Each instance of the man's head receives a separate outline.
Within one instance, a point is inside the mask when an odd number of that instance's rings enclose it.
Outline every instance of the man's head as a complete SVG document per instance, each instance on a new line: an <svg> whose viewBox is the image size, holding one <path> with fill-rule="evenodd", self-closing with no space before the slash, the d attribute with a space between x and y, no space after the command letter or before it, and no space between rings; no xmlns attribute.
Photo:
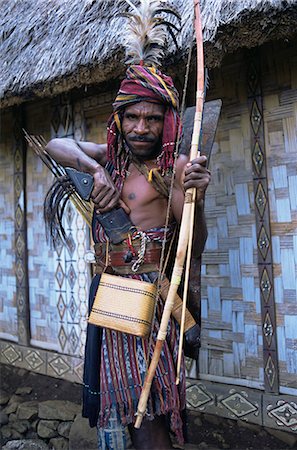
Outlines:
<svg viewBox="0 0 297 450"><path fill-rule="evenodd" d="M126 73L126 77L122 82L117 96L113 105L114 111L109 121L107 139L107 157L121 176L125 177L130 152L141 158L153 158L158 155L158 164L163 173L173 167L173 158L175 146L180 125L178 110L178 93L173 84L172 79L153 67L135 65L129 67Z"/></svg>
<svg viewBox="0 0 297 450"><path fill-rule="evenodd" d="M157 157L161 152L161 146L163 131L165 107L161 104L142 101L126 107L123 114L122 123L122 130L123 136L129 148L133 155L139 158L148 160Z"/></svg>

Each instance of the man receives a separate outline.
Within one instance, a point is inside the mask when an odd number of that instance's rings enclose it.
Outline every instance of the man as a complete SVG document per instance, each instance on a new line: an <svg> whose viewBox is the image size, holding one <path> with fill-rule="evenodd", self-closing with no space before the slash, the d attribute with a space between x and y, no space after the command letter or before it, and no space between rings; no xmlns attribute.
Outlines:
<svg viewBox="0 0 297 450"><path fill-rule="evenodd" d="M91 174L95 180L92 195L96 213L106 212L120 206L126 211L137 230L146 234L152 242L160 242L164 236L168 199L163 191L169 186L179 125L178 106L178 96L171 79L154 68L135 65L127 69L126 78L121 85L108 126L107 146L84 142L78 142L68 139L53 139L47 146L48 153L60 164ZM99 448L125 449L123 426L128 425L134 447L138 449L159 449L172 448L168 429L175 433L179 441L182 441L182 427L181 412L185 406L185 388L184 365L182 369L180 386L175 385L175 375L179 329L175 319L171 320L154 381L148 406L148 416L138 431L132 426L146 370L147 353L152 353L154 342L149 350L147 341L134 336L88 325L84 381L84 415L89 418L91 426L98 424ZM204 195L210 180L210 173L206 167L206 156L201 156L189 162L187 155L180 155L177 160L170 215L170 225L181 220L185 189L196 188L196 233L194 245L196 256L202 253L207 235L203 207ZM96 243L100 244L101 264L105 257L102 244L104 232L94 219L93 236ZM134 274L132 270L127 275L151 282L156 279L156 272L141 272ZM157 335L163 306L162 302L158 302L154 324L153 337ZM90 309L99 283L98 274L93 281L90 292ZM113 246L110 251L111 259L117 251L117 246ZM116 273L118 268L112 265Z"/></svg>

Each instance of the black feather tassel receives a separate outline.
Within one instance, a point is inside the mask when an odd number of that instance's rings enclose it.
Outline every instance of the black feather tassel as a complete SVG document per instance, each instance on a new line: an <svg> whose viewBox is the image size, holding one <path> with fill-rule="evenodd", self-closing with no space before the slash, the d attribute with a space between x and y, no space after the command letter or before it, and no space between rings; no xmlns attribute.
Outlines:
<svg viewBox="0 0 297 450"><path fill-rule="evenodd" d="M74 187L69 178L65 176L66 177L59 177L53 184L46 194L44 206L44 218L46 229L46 237L52 248L57 249L59 241L69 247L69 243L67 237L67 235L62 222L65 209L71 195L74 191Z"/></svg>

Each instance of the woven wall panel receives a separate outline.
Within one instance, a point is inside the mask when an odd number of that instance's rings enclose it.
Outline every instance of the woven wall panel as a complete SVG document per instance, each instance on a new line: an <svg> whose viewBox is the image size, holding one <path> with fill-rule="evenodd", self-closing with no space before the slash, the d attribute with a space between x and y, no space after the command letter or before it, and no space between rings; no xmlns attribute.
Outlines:
<svg viewBox="0 0 297 450"><path fill-rule="evenodd" d="M1 273L0 278L0 336L7 339L16 340L18 335L17 326L16 287L14 233L15 229L14 224L15 217L13 177L14 171L12 131L13 118L11 114L7 113L1 116L0 160L0 239L1 243L0 248ZM23 245L20 240L19 245Z"/></svg>
<svg viewBox="0 0 297 450"><path fill-rule="evenodd" d="M244 64L239 58L215 73L213 82L217 91L210 94L212 98L218 97L223 99L223 107L210 164L213 178L206 197L206 215L210 231L203 259L202 294L202 350L200 356L200 371L201 375L235 378L248 378L261 384L263 380L261 313L259 305L259 277L257 263L257 244L255 228L255 207L253 199L253 179L251 159L249 125L249 116L246 93L239 87L245 82L244 73Z"/></svg>
<svg viewBox="0 0 297 450"><path fill-rule="evenodd" d="M200 374L207 375L247 378L263 384L262 320L260 296L260 283L266 283L267 276L258 270L257 240L264 237L264 231L259 238L256 229L255 214L265 200L266 191L254 192L250 139L249 116L246 108L247 96L238 86L245 82L241 76L245 69L244 62L238 63L241 57L239 53L216 74L213 81L215 88L210 94L212 98L223 97L223 109L210 166L212 173L212 183L208 191L206 206L207 219L210 230L206 251L203 257L202 301L203 339L200 361ZM297 383L296 336L297 310L296 289L297 267L297 213L297 134L296 125L297 109L296 70L292 56L293 48L285 50L273 46L262 50L262 79L264 114L264 122L272 249L277 331L277 349L279 356L280 386L295 388ZM214 353L214 341L220 337L233 343L231 351L225 349L225 343L218 342ZM286 79L283 71L277 68L286 66ZM269 320L264 324L269 328ZM269 271L268 276L273 279ZM215 291L208 288L215 287Z"/></svg>
<svg viewBox="0 0 297 450"><path fill-rule="evenodd" d="M31 343L35 346L47 349L56 350L60 349L57 337L58 331L59 316L56 309L54 276L55 272L55 262L53 253L46 241L45 228L43 217L43 212L44 198L53 178L50 172L39 158L35 154L32 149L28 146L27 163L27 211L28 245L29 283L30 308L31 330ZM34 105L27 107L26 113L27 121L27 130L32 134L42 134L48 141L49 137L50 103L42 103L38 106Z"/></svg>
<svg viewBox="0 0 297 450"><path fill-rule="evenodd" d="M292 57L292 49L280 52L275 52L274 57L269 59L271 70L268 75L263 78L263 88L267 93L264 99L264 117L266 128L267 171L271 217L271 225L275 299L276 305L277 335L277 344L279 363L279 369L280 387L297 387L297 295L297 287L296 283L297 275L297 190L297 127L296 123L297 111L297 68ZM267 68L268 56L263 52L263 66ZM286 67L285 75L281 68Z"/></svg>
<svg viewBox="0 0 297 450"><path fill-rule="evenodd" d="M84 346L86 334L86 315L88 295L89 279L89 268L85 265L84 257L89 245L89 241L88 228L70 201L68 202L63 219L63 224L69 244L69 247L60 243L57 249L54 253L55 259L55 270L54 274L56 295L55 298L56 310L59 315L59 321L57 337L60 347L60 352L66 354L78 356L82 357L84 352ZM73 108L70 97L64 96L54 99L51 117L51 137L74 138L80 140L84 140L84 121L80 107Z"/></svg>

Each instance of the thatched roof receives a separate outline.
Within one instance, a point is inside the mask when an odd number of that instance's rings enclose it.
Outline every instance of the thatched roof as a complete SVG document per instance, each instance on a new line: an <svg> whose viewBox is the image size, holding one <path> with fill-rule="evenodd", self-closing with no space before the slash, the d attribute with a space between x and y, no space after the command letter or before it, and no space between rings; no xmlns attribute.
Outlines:
<svg viewBox="0 0 297 450"><path fill-rule="evenodd" d="M1 64L0 95L2 107L20 103L35 96L48 97L74 88L110 80L122 75L124 71L122 41L122 35L126 20L116 14L128 6L122 0L1 0ZM240 47L252 47L273 39L289 39L297 30L297 0L201 0L202 17L204 28L204 39L208 66L213 67L219 65L223 55ZM181 15L183 28L179 38L180 51L178 53L179 58L183 58L193 36L192 25L193 0L173 0L169 3L174 5ZM166 65L172 63L177 56L175 48L171 46L168 51Z"/></svg>

